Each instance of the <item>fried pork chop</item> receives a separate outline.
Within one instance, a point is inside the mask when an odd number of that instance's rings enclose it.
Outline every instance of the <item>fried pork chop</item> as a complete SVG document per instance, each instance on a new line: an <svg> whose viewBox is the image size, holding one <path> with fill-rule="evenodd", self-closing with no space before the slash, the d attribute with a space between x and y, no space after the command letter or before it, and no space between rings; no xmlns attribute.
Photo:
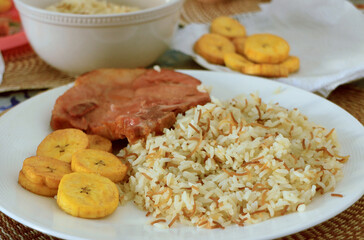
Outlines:
<svg viewBox="0 0 364 240"><path fill-rule="evenodd" d="M100 135L112 140L127 138L130 143L142 138L153 132L160 135L164 128L170 128L174 123L177 115L197 105L202 105L210 101L209 94L198 91L197 87L202 82L188 75L165 69L158 71L146 69L100 69L84 74L76 79L75 85L57 99L52 112L51 126L54 130L65 128L77 128L83 130L87 133Z"/></svg>

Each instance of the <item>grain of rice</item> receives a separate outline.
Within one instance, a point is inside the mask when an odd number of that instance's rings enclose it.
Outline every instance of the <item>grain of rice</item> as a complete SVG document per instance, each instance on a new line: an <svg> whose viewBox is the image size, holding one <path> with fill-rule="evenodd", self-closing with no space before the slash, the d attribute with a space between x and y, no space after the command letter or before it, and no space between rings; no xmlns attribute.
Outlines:
<svg viewBox="0 0 364 240"><path fill-rule="evenodd" d="M331 193L331 196L336 197L341 197L342 199L343 195L341 194Z"/></svg>
<svg viewBox="0 0 364 240"><path fill-rule="evenodd" d="M306 204L300 203L302 204L298 204L296 208L296 211L299 212L303 212L304 211L306 206L304 205Z"/></svg>
<svg viewBox="0 0 364 240"><path fill-rule="evenodd" d="M179 214L176 214L176 215L171 221L168 225L169 228L171 228L174 223L178 220L179 216Z"/></svg>
<svg viewBox="0 0 364 240"><path fill-rule="evenodd" d="M158 219L156 220L151 222L150 224L153 225L157 223L163 222L167 222L166 221L165 219Z"/></svg>

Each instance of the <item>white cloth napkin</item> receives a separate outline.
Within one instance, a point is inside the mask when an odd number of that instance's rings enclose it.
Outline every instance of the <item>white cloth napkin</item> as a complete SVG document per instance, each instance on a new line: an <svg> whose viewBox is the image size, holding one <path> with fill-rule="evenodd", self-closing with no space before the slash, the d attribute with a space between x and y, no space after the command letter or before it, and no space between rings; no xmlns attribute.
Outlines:
<svg viewBox="0 0 364 240"><path fill-rule="evenodd" d="M300 57L301 67L298 73L293 74L286 78L280 78L275 80L299 87L312 92L317 92L326 97L339 85L364 77L364 15L350 1L340 0L274 0L266 4L261 4L262 11L256 13L244 14L234 16L246 27L247 34L262 33L268 32L281 36L289 42L291 49L290 54ZM193 52L193 44L203 34L209 32L209 24L190 24L178 31L172 44L173 48L191 56L201 65L211 70L224 71L233 71L224 67L208 63Z"/></svg>
<svg viewBox="0 0 364 240"><path fill-rule="evenodd" d="M5 65L1 52L0 53L0 84L2 83L3 75L5 71Z"/></svg>

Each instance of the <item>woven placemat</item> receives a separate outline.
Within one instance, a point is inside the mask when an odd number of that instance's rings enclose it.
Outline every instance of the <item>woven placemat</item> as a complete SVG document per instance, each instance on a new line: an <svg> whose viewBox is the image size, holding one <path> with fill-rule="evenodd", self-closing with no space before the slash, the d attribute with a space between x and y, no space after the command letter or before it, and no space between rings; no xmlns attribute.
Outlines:
<svg viewBox="0 0 364 240"><path fill-rule="evenodd" d="M363 124L364 124L364 87L358 87L352 84L347 84L339 87L329 95L328 100L329 100L335 103L346 110ZM364 82L364 79L360 80Z"/></svg>
<svg viewBox="0 0 364 240"><path fill-rule="evenodd" d="M218 3L210 4L199 2L195 0L186 0L183 8L181 14L181 20L183 24L186 24L194 22L197 23L203 23L210 22L214 18L221 15L232 15L240 13L253 12L260 10L259 3L267 1L257 0L226 0Z"/></svg>
<svg viewBox="0 0 364 240"><path fill-rule="evenodd" d="M47 64L36 55L29 44L26 45L11 49L2 52L5 64L5 71L2 82L0 85L0 93L5 92L29 89L44 89L57 87L73 81L75 79L53 68Z"/></svg>

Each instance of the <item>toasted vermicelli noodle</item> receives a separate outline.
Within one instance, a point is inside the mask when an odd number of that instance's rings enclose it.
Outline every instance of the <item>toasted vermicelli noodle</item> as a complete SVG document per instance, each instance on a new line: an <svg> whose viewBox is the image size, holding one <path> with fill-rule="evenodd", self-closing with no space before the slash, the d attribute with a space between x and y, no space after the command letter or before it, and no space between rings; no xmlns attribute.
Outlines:
<svg viewBox="0 0 364 240"><path fill-rule="evenodd" d="M123 13L137 11L141 8L136 7L121 5L116 4L102 0L63 0L46 8L48 10L56 12L79 14L108 14Z"/></svg>
<svg viewBox="0 0 364 240"><path fill-rule="evenodd" d="M138 207L151 213L154 218L163 218L169 221L175 221L204 228L223 228L231 224L242 225L256 223L277 216L296 211L304 211L306 206L318 192L322 193L334 190L337 181L342 178L342 165L348 160L348 156L340 156L335 130L328 130L311 122L296 109L288 110L276 104L265 104L256 94L246 98L241 96L228 101L222 101L212 98L212 102L189 110L184 114L179 114L173 128L164 130L164 134L160 136L149 135L145 141L141 140L120 151L119 156L130 164L128 181L120 184L120 191L126 201L132 199Z"/></svg>

